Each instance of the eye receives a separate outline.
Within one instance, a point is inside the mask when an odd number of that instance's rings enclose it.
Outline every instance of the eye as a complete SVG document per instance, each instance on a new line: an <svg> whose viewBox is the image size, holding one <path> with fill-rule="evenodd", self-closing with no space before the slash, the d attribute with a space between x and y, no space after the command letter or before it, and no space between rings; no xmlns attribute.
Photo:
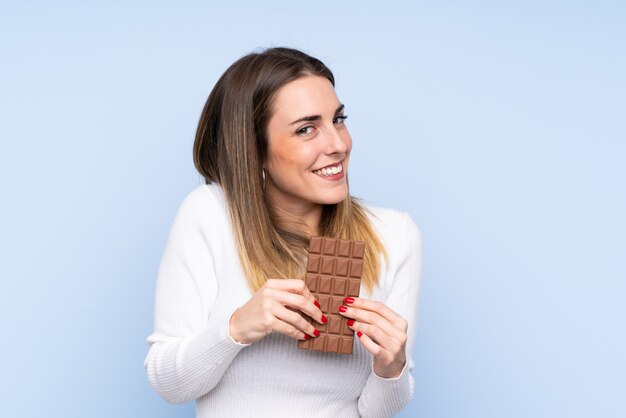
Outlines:
<svg viewBox="0 0 626 418"><path fill-rule="evenodd" d="M314 127L310 125L301 128L295 132L299 135L307 135L313 132Z"/></svg>
<svg viewBox="0 0 626 418"><path fill-rule="evenodd" d="M340 116L336 116L333 120L333 123L336 124L343 124L348 117L347 115L338 115Z"/></svg>

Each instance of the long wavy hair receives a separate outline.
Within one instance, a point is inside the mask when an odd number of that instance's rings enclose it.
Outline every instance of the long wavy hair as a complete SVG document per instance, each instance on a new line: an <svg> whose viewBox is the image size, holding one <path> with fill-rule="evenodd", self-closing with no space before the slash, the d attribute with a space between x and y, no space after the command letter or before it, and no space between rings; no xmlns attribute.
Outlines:
<svg viewBox="0 0 626 418"><path fill-rule="evenodd" d="M304 76L314 75L326 78L335 86L334 75L321 61L298 50L279 47L244 56L231 65L219 79L210 94L202 112L195 138L193 153L195 167L205 179L206 185L215 182L222 186L230 214L240 261L252 292L257 292L269 278L304 278L306 257L310 237L287 229L281 224L264 191L262 169L267 153L268 144L267 127L272 114L272 104L278 90L286 84ZM355 197L349 196L345 200L333 205L324 205L319 230L321 235L335 238L361 240L366 243L362 281L370 293L378 283L382 257L388 257L384 247L370 224L365 208Z"/></svg>

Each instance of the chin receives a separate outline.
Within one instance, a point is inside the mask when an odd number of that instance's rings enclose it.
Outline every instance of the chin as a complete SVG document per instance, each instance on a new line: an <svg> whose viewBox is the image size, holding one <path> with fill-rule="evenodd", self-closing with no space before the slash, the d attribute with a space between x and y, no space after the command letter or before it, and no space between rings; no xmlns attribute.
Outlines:
<svg viewBox="0 0 626 418"><path fill-rule="evenodd" d="M323 195L320 196L320 199L318 199L318 203L328 205L337 204L343 201L350 196L347 190L346 190L340 193L327 193Z"/></svg>

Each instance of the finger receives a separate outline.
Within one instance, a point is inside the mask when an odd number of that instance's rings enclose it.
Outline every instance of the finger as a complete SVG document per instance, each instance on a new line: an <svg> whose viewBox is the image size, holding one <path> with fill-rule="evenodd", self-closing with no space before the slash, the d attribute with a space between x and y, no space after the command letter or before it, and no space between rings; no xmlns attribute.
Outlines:
<svg viewBox="0 0 626 418"><path fill-rule="evenodd" d="M318 330L311 324L304 319L300 313L290 310L283 306L278 306L271 311L277 319L283 322L296 329L303 334L307 334L312 337L316 337L320 334ZM302 339L305 338L304 335L298 335L296 338ZM287 335L294 336L289 334Z"/></svg>
<svg viewBox="0 0 626 418"><path fill-rule="evenodd" d="M297 309L305 313L321 324L325 324L327 320L319 308L312 302L304 297L303 295L291 293L288 291L281 291L272 289L268 289L268 294L283 305L289 306Z"/></svg>
<svg viewBox="0 0 626 418"><path fill-rule="evenodd" d="M374 301L362 298L352 297L344 298L344 303L349 306L370 311L375 312L384 318L400 330L406 332L408 328L408 323L402 316L392 310L383 303L379 301Z"/></svg>
<svg viewBox="0 0 626 418"><path fill-rule="evenodd" d="M405 333L393 325L387 320L376 312L366 310L343 305L338 309L340 314L366 324L372 324L381 330L389 337L397 341L401 341Z"/></svg>
<svg viewBox="0 0 626 418"><path fill-rule="evenodd" d="M288 336L295 339L302 340L311 338L310 335L303 332L292 325L277 318L275 322L273 323L272 328L272 332L279 332Z"/></svg>
<svg viewBox="0 0 626 418"><path fill-rule="evenodd" d="M266 283L266 285L274 289L286 291L293 293L300 294L304 297L312 302L316 301L315 297L311 293L306 284L304 280L298 279L269 279Z"/></svg>
<svg viewBox="0 0 626 418"><path fill-rule="evenodd" d="M383 351L382 347L374 342L371 338L364 333L359 330L356 334L359 340L364 347L371 353L376 357L380 356Z"/></svg>
<svg viewBox="0 0 626 418"><path fill-rule="evenodd" d="M362 345L375 356L375 363L378 362L383 365L387 364L389 365L395 362L399 362L400 361L395 359L403 359L402 366L399 367L401 371L406 363L406 357L399 357L399 355L402 351L404 347L394 347L391 351L382 345L366 331L357 331L356 334ZM402 371L393 373L391 375L383 374L381 373L388 373L384 371L380 373L376 371L376 367L374 364L374 372L381 376L389 378L394 377L398 377ZM358 328L359 323L355 323Z"/></svg>
<svg viewBox="0 0 626 418"><path fill-rule="evenodd" d="M402 345L402 340L399 341L394 338L389 336L377 327L373 325L354 321L354 320L348 321L348 326L356 332L360 332L367 335L373 342L380 346L389 353L392 353L401 349Z"/></svg>

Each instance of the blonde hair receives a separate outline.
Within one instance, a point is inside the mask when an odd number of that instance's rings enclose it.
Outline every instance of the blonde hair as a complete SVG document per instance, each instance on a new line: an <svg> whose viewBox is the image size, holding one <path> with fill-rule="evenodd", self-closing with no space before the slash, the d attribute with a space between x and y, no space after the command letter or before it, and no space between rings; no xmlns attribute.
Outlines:
<svg viewBox="0 0 626 418"><path fill-rule="evenodd" d="M323 76L335 85L333 73L320 61L298 50L286 48L272 48L259 53L248 54L232 64L220 78L211 92L201 114L193 148L194 164L207 183L216 182L221 186L226 198L241 264L252 293L257 292L269 278L295 278L304 279L306 255L310 237L284 228L263 190L262 166L267 154L267 139L266 132L272 109L271 104L276 92L284 85L298 78L308 75ZM370 293L378 283L381 266L381 256L388 257L385 248L369 222L367 210L355 197L350 196L343 201L333 205L324 205L319 230L322 236L344 239L363 240L366 244L362 282Z"/></svg>

